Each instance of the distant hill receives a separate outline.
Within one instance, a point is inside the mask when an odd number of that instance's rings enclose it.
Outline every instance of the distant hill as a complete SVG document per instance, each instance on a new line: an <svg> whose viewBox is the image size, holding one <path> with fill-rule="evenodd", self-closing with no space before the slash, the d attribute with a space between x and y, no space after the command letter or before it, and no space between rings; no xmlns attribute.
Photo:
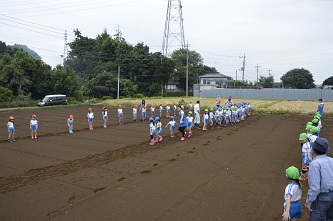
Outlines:
<svg viewBox="0 0 333 221"><path fill-rule="evenodd" d="M27 46L25 45L15 44L12 46L8 46L14 49L15 48L20 49L26 52L33 58L36 60L42 60L42 58L34 51Z"/></svg>

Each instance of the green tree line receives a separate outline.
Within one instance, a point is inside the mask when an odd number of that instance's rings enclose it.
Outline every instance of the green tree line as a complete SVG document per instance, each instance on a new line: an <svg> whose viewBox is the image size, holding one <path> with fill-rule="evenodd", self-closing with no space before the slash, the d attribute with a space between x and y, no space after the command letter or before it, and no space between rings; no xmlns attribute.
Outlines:
<svg viewBox="0 0 333 221"><path fill-rule="evenodd" d="M162 92L162 88L167 84L170 79L179 80L181 88L185 88L187 51L186 49L180 49L174 52L171 58L164 57L160 52L152 53L147 45L143 43L138 43L134 45L129 44L125 39L118 35L112 36L105 30L94 38L89 38L85 36L78 30L74 30L75 38L69 45L70 49L68 56L64 60L63 65L59 65L54 68L46 64L41 60L35 60L25 52L7 45L3 42L0 42L0 83L1 91L6 91L6 96L1 96L10 99L17 98L24 99L22 98L40 99L47 94L65 94L68 96L77 98L84 96L91 98L101 98L105 96L117 97L118 77L118 70L120 69L119 75L120 97L160 96ZM194 84L198 82L198 77L204 74L217 72L215 68L204 66L202 57L196 51L188 51L189 63L189 90L191 91Z"/></svg>

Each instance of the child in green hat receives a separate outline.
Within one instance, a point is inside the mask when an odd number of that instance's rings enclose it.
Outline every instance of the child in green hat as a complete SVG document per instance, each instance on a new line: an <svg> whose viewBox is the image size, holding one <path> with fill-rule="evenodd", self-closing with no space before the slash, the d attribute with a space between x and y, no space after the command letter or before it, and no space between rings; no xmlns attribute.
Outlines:
<svg viewBox="0 0 333 221"><path fill-rule="evenodd" d="M287 221L291 220L294 221L299 220L297 219L301 217L302 211L302 207L300 201L300 200L302 196L302 187L299 181L299 171L296 167L292 166L287 169L286 170L286 177L288 181L288 184L285 189L284 199L285 197L284 207L284 211L282 217L282 221Z"/></svg>
<svg viewBox="0 0 333 221"><path fill-rule="evenodd" d="M302 149L302 171L300 180L307 180L307 175L309 165L312 160L311 150L310 141L307 133L302 133L299 135L299 139Z"/></svg>

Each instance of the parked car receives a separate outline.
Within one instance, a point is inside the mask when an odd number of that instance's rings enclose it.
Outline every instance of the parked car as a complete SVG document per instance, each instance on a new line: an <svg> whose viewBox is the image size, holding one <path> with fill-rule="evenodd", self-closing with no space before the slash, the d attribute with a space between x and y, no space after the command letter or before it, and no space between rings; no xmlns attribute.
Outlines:
<svg viewBox="0 0 333 221"><path fill-rule="evenodd" d="M38 102L37 106L45 106L56 105L67 104L67 100L66 95L62 95L58 94L60 95L46 95L43 99L42 101Z"/></svg>

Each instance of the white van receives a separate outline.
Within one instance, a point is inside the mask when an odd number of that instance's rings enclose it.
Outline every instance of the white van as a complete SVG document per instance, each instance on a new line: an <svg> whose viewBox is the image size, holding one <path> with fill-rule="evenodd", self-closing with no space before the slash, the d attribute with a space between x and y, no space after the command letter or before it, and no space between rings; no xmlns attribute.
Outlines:
<svg viewBox="0 0 333 221"><path fill-rule="evenodd" d="M37 106L43 106L56 105L67 104L67 100L66 95L62 95L61 94L57 95L46 95L43 99L42 101L38 102Z"/></svg>

